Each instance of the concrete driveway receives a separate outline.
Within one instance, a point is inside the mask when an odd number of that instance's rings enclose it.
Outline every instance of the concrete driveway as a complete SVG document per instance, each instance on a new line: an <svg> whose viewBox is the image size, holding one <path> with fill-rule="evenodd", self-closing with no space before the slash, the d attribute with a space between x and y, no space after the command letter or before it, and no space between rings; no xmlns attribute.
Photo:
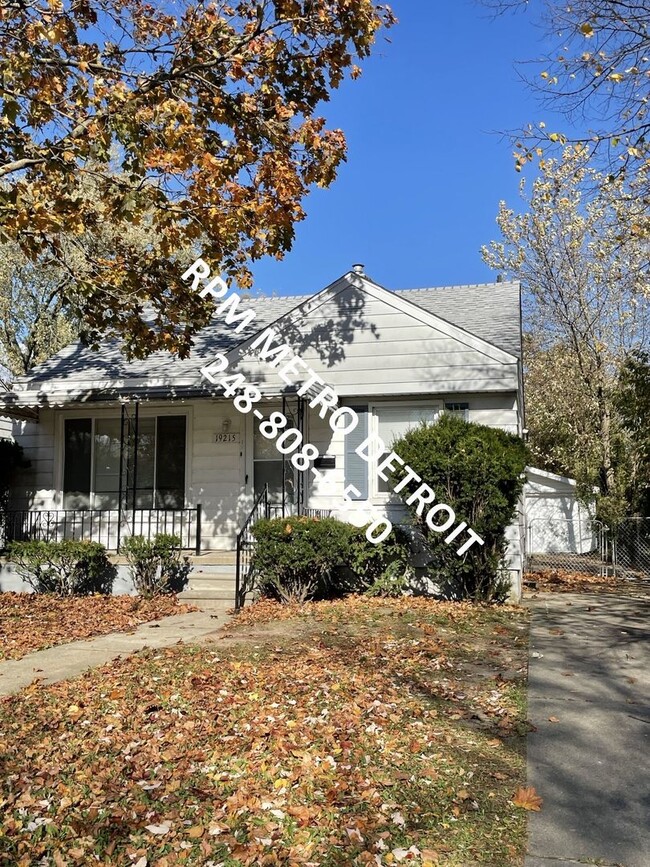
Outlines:
<svg viewBox="0 0 650 867"><path fill-rule="evenodd" d="M538 728L528 737L528 781L545 801L541 812L530 815L527 867L559 867L578 864L650 867L650 593L644 591L634 598L623 593L589 594L539 594L527 602L533 608L529 675L529 720Z"/></svg>

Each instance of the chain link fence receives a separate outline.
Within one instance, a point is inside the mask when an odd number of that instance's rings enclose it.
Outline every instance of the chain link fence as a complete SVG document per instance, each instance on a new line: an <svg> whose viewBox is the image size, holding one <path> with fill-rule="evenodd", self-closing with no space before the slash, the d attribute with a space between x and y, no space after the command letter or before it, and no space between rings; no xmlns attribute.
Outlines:
<svg viewBox="0 0 650 867"><path fill-rule="evenodd" d="M610 530L613 569L616 577L624 579L641 579L650 577L650 518L626 518Z"/></svg>
<svg viewBox="0 0 650 867"><path fill-rule="evenodd" d="M602 577L610 576L626 580L650 578L650 518L626 518L613 527L608 527L601 522L588 519L565 519L553 517L531 518L526 527L526 572L564 571Z"/></svg>
<svg viewBox="0 0 650 867"><path fill-rule="evenodd" d="M526 529L526 571L534 572L562 570L602 577L612 574L611 547L607 529L601 522L582 517L566 519L548 516L530 519Z"/></svg>

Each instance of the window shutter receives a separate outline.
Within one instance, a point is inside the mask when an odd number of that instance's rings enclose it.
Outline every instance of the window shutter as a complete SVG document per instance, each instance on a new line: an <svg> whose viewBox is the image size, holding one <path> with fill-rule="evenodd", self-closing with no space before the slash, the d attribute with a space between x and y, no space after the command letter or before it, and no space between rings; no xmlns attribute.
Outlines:
<svg viewBox="0 0 650 867"><path fill-rule="evenodd" d="M368 405L357 405L349 407L359 415L359 425L344 438L345 448L344 472L345 486L354 485L360 492L360 496L351 495L350 500L368 500L368 465L365 460L355 453L359 445L368 437Z"/></svg>

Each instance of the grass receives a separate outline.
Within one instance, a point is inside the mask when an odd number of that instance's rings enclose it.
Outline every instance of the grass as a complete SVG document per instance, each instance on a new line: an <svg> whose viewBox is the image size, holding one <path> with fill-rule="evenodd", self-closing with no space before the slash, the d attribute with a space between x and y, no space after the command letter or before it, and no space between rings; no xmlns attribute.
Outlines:
<svg viewBox="0 0 650 867"><path fill-rule="evenodd" d="M0 739L3 757L0 860L23 867L34 864L173 865L304 865L310 867L353 865L520 865L524 851L525 815L510 800L524 780L525 696L527 621L522 609L441 604L422 600L349 600L286 610L263 605L246 612L227 633L210 644L143 652L75 680L47 688L33 687L0 704Z"/></svg>

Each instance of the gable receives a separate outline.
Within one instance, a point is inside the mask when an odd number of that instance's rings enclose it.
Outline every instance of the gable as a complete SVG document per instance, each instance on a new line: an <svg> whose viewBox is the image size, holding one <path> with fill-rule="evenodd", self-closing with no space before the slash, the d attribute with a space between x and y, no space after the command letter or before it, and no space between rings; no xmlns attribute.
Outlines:
<svg viewBox="0 0 650 867"><path fill-rule="evenodd" d="M342 397L409 394L422 394L517 390L517 359L512 355L356 275L349 275L298 307L273 325L275 331L309 367ZM245 354L237 368L253 382L262 383L265 391L276 392L289 389L270 363L260 360L250 338L233 351L232 358Z"/></svg>

